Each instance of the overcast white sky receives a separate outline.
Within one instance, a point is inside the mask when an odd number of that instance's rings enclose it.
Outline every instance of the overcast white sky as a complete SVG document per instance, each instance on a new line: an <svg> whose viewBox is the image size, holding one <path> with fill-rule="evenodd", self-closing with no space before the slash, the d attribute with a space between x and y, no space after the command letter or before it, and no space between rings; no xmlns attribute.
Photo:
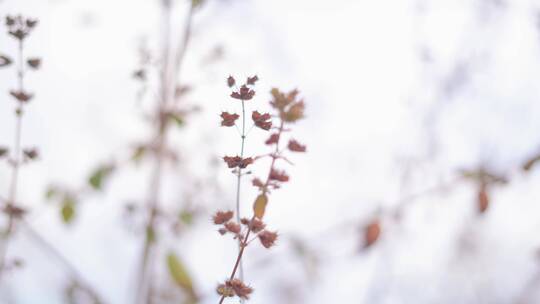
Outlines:
<svg viewBox="0 0 540 304"><path fill-rule="evenodd" d="M273 196L267 221L286 238L298 234L319 254L320 266L316 279L306 280L299 261L288 252L286 242L271 252L251 248L246 260L247 281L257 288L251 303L286 303L280 284L298 284L299 297L290 303L516 303L525 293L527 283L538 271L535 256L540 226L539 170L526 175L516 170L524 159L540 148L540 85L540 33L536 27L540 2L532 0L364 1L292 1L210 0L194 18L194 37L181 78L196 88L189 100L203 109L173 141L188 163L170 171L163 195L170 205L177 204L188 180L184 170L197 177L216 175L199 164L208 158L235 152L239 144L234 130L218 129L218 113L236 108L228 99L224 80L230 73L240 78L256 73L261 79L254 107L264 108L270 87L299 88L307 103L307 119L298 125L295 137L308 144L309 153L294 158L295 166L289 170L293 181ZM122 203L145 196L148 170L128 169L107 186L107 194L91 196L82 203L75 224L67 228L60 223L55 205L46 205L42 197L46 185L55 182L74 187L82 183L96 162L127 154L129 145L147 136L135 98L138 86L130 77L137 64L137 48L143 37L156 50L160 37L160 11L156 0L1 0L0 15L21 13L41 19L39 26L28 42L28 53L44 57L43 69L29 76L28 84L37 94L25 117L23 143L40 147L41 160L23 170L20 197L33 211L28 219L75 264L110 303L131 303L140 241L121 220ZM474 167L482 163L507 174L511 184L494 189L492 206L483 217L477 217L474 209L475 189L463 181L447 193L424 197L407 207L400 221L383 216L383 239L367 252L358 254L358 228L379 212L385 213L401 197L453 180L460 168ZM26 268L5 278L0 291L0 300L9 303L59 303L66 274L57 262L20 234L10 254L24 256ZM203 303L217 303L213 288L230 271L235 253L233 242L220 238L203 216L189 236L164 242L163 251L173 247L189 266L197 287L208 295ZM0 144L10 144L13 131L13 104L6 94L0 103ZM205 203L208 212L232 204L234 179L222 165L217 176L225 200ZM247 153L258 154L263 134L255 129L248 140ZM217 44L224 48L224 59L210 65L201 63ZM14 83L13 70L1 70L0 91L7 91ZM14 41L0 34L0 52L13 53ZM173 16L179 33L185 13L185 7L179 4ZM9 176L6 165L0 166L0 191L5 191ZM246 187L244 210L248 212L253 192ZM530 294L526 303L538 303L540 295ZM257 262L273 256L272 262L263 268Z"/></svg>

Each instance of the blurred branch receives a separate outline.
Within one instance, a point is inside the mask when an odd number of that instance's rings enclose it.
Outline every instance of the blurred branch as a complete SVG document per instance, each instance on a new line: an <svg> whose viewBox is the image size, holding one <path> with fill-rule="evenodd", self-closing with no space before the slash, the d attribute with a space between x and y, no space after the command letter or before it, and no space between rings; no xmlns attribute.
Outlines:
<svg viewBox="0 0 540 304"><path fill-rule="evenodd" d="M138 278L138 283L136 303L151 303L152 294L151 277L151 273L153 261L152 255L156 241L156 221L159 210L159 199L161 186L164 161L170 120L166 113L172 90L170 89L176 87L178 81L179 69L181 68L190 39L192 19L194 8L194 1L191 2L186 20L184 31L184 35L177 53L175 57L174 65L175 69L171 72L170 57L171 5L170 1L163 1L164 38L163 45L163 52L161 78L161 95L158 104L157 111L158 123L157 123L155 152L156 160L150 183L149 198L147 202L147 206L149 210L149 216L146 225L146 232Z"/></svg>
<svg viewBox="0 0 540 304"><path fill-rule="evenodd" d="M105 303L102 298L96 290L91 284L86 281L78 270L54 245L49 242L38 232L24 219L19 222L24 226L28 236L36 243L62 263L65 268L71 273L72 277L77 283L80 288L86 292L93 299L95 304L101 304Z"/></svg>

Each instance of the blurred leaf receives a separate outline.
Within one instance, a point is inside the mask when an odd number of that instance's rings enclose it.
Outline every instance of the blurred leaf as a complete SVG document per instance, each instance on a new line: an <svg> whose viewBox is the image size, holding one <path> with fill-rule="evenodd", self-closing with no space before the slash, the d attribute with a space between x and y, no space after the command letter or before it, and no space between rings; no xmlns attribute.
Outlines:
<svg viewBox="0 0 540 304"><path fill-rule="evenodd" d="M364 248L367 248L373 245L379 239L381 232L381 227L380 223L378 219L375 219L365 227L364 232Z"/></svg>
<svg viewBox="0 0 540 304"><path fill-rule="evenodd" d="M131 157L131 160L137 163L139 163L145 155L147 150L147 147L142 145L137 147L136 147Z"/></svg>
<svg viewBox="0 0 540 304"><path fill-rule="evenodd" d="M529 159L523 164L522 169L525 171L530 171L539 161L540 163L540 153L539 155L535 155L535 156Z"/></svg>
<svg viewBox="0 0 540 304"><path fill-rule="evenodd" d="M97 190L101 190L105 181L110 175L113 171L115 166L111 165L103 165L105 166L98 167L91 175L88 180L88 182L93 189Z"/></svg>
<svg viewBox="0 0 540 304"><path fill-rule="evenodd" d="M204 0L192 0L192 5L195 9L196 8L203 4Z"/></svg>
<svg viewBox="0 0 540 304"><path fill-rule="evenodd" d="M169 272L171 276L175 283L189 295L191 299L196 298L195 293L193 287L192 280L185 266L172 251L167 257L167 263Z"/></svg>
<svg viewBox="0 0 540 304"><path fill-rule="evenodd" d="M5 55L0 55L0 67L4 67L10 65L12 63L12 59Z"/></svg>
<svg viewBox="0 0 540 304"><path fill-rule="evenodd" d="M146 229L146 239L148 243L152 243L155 242L156 238L156 235L154 229L152 227L148 226Z"/></svg>
<svg viewBox="0 0 540 304"><path fill-rule="evenodd" d="M0 157L2 157L6 156L9 151L9 149L5 147L1 146L3 147L0 147Z"/></svg>
<svg viewBox="0 0 540 304"><path fill-rule="evenodd" d="M182 222L187 225L191 225L193 222L193 212L184 210L180 212L179 217Z"/></svg>
<svg viewBox="0 0 540 304"><path fill-rule="evenodd" d="M52 186L49 186L46 191L45 196L46 199L49 200L53 199L55 197L59 194L58 191L58 189Z"/></svg>
<svg viewBox="0 0 540 304"><path fill-rule="evenodd" d="M480 167L480 168L473 170L460 170L460 175L464 178L482 182L486 183L501 184L506 184L508 181L506 177L500 174L498 174L488 171L484 168Z"/></svg>
<svg viewBox="0 0 540 304"><path fill-rule="evenodd" d="M483 213L488 209L490 200L489 201L489 197L486 185L481 185L479 188L477 195L477 199L478 211L481 213Z"/></svg>
<svg viewBox="0 0 540 304"><path fill-rule="evenodd" d="M177 125L178 126L180 127L184 125L184 121L180 114L176 113L169 113L169 118L174 121Z"/></svg>
<svg viewBox="0 0 540 304"><path fill-rule="evenodd" d="M61 204L61 213L62 219L65 224L67 224L71 223L74 218L75 214L75 201L73 197L69 196L65 196Z"/></svg>
<svg viewBox="0 0 540 304"><path fill-rule="evenodd" d="M41 59L39 58L29 58L28 60L27 58L27 63L30 67L34 69L38 69L40 67L41 63Z"/></svg>
<svg viewBox="0 0 540 304"><path fill-rule="evenodd" d="M268 199L266 195L264 194L260 194L256 199L253 206L254 214L256 218L262 219L265 213L266 206L268 202Z"/></svg>

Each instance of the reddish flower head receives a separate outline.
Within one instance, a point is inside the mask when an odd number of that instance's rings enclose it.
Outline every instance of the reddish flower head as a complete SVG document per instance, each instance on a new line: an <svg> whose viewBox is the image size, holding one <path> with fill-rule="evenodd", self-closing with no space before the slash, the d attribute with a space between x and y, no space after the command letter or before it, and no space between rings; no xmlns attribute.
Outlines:
<svg viewBox="0 0 540 304"><path fill-rule="evenodd" d="M254 97L255 93L256 92L252 90L245 85L243 85L238 92L234 92L229 95L233 98L241 100L250 100Z"/></svg>
<svg viewBox="0 0 540 304"><path fill-rule="evenodd" d="M246 84L251 85L255 85L256 81L260 80L259 79L257 75L253 75L255 76L249 77L248 76L247 80Z"/></svg>
<svg viewBox="0 0 540 304"><path fill-rule="evenodd" d="M252 114L252 118L256 126L264 130L268 130L272 127L272 122L268 120L272 117L267 113L261 114L257 111L253 111Z"/></svg>
<svg viewBox="0 0 540 304"><path fill-rule="evenodd" d="M228 280L223 284L218 285L217 290L218 294L225 297L232 297L235 295L243 299L249 299L250 294L253 292L253 288L246 285L241 280L237 279L231 279L233 280Z"/></svg>
<svg viewBox="0 0 540 304"><path fill-rule="evenodd" d="M242 158L238 156L232 157L227 156L223 157L223 159L227 164L229 168L233 168L238 167L243 169L244 168L253 163L253 159L250 157L242 159Z"/></svg>
<svg viewBox="0 0 540 304"><path fill-rule="evenodd" d="M289 180L289 176L283 171L279 171L274 169L273 168L270 174L270 180L275 180L281 182L286 182Z"/></svg>
<svg viewBox="0 0 540 304"><path fill-rule="evenodd" d="M221 126L224 126L229 127L234 126L235 122L239 117L239 115L237 114L231 114L227 112L222 112L221 115L222 119Z"/></svg>
<svg viewBox="0 0 540 304"><path fill-rule="evenodd" d="M224 226L227 230L228 231L232 233L236 234L240 233L241 229L240 225L234 222L226 222Z"/></svg>
<svg viewBox="0 0 540 304"><path fill-rule="evenodd" d="M265 230L258 234L258 237L261 243L265 248L269 248L272 247L277 239L277 233Z"/></svg>
<svg viewBox="0 0 540 304"><path fill-rule="evenodd" d="M227 79L227 84L230 88L231 87L235 85L235 79L231 76L230 75Z"/></svg>
<svg viewBox="0 0 540 304"><path fill-rule="evenodd" d="M234 213L232 212L234 211L217 211L215 215L213 216L213 220L214 224L219 225L223 224L227 222L232 219Z"/></svg>
<svg viewBox="0 0 540 304"><path fill-rule="evenodd" d="M279 139L280 135L276 133L272 134L266 141L265 144L270 145L277 143Z"/></svg>

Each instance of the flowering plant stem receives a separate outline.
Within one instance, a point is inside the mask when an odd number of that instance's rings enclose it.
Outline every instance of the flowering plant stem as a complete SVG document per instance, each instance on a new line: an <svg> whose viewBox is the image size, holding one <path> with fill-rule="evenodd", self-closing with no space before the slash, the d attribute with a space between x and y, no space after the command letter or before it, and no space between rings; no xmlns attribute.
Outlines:
<svg viewBox="0 0 540 304"><path fill-rule="evenodd" d="M241 217L240 210L240 198L241 188L242 172L242 168L238 168L237 178L236 199L236 216L237 222L240 222ZM243 158L244 156L244 149L246 136L245 129L245 122L246 118L245 113L245 102L242 98L241 102L242 108L242 123L241 140L241 144L240 157ZM239 263L239 274L242 281L244 277L243 264L240 260ZM239 244L239 255L243 249L241 244Z"/></svg>
<svg viewBox="0 0 540 304"><path fill-rule="evenodd" d="M184 27L183 38L182 38L173 63L171 60L170 50L171 19L171 3L168 1L163 1L164 28L163 59L160 82L161 88L160 97L156 111L157 117L155 144L155 166L150 180L149 197L147 201L148 217L145 227L145 239L142 252L141 264L139 270L136 303L150 303L152 296L151 273L153 261L152 255L156 244L156 220L160 209L159 205L164 162L170 119L166 112L170 102L172 89L178 81L180 71L190 39L192 22L194 10L194 1L191 2Z"/></svg>
<svg viewBox="0 0 540 304"><path fill-rule="evenodd" d="M12 168L11 181L7 203L8 205L12 206L16 205L19 171L21 160L20 156L21 152L22 123L23 109L23 104L18 101L15 113L15 134L13 146L14 146L14 152L13 157L10 162ZM0 250L0 279L5 267L5 262L9 241L15 225L15 217L11 212L8 216L8 224L3 236L2 246ZM17 73L18 87L18 92L24 92L24 68L23 45L23 39L18 39L18 69Z"/></svg>
<svg viewBox="0 0 540 304"><path fill-rule="evenodd" d="M250 234L251 234L252 230L250 225L248 225L248 229L243 239L244 240L239 241L239 251L231 274L228 280L234 280L237 270L241 269L242 262L242 258L246 247L247 247ZM278 137L277 141L275 145L275 150L271 157L272 159L268 175L266 181L262 190L263 195L267 193L269 184L270 184L272 171L274 170L275 163L279 156L279 144L282 133L284 129L284 123L285 122L281 121L278 131ZM225 298L225 295L222 295L218 304L222 304ZM254 214L251 219L252 222L255 218L255 214Z"/></svg>

